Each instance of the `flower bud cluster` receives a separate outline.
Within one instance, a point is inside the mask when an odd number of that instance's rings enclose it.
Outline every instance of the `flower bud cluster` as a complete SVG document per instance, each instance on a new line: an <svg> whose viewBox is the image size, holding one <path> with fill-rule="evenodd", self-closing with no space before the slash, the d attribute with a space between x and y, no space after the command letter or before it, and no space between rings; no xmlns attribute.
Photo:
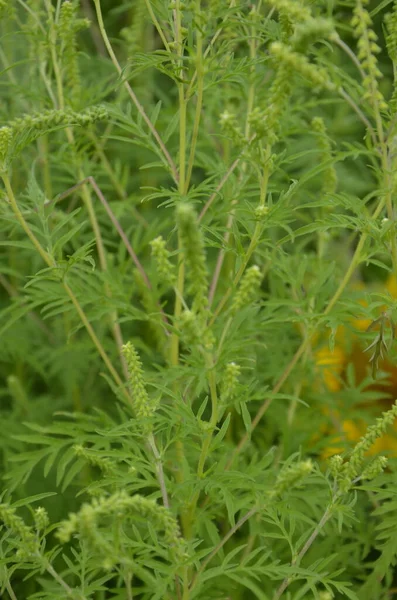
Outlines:
<svg viewBox="0 0 397 600"><path fill-rule="evenodd" d="M73 448L77 456L83 458L91 465L99 468L104 474L108 474L114 472L114 465L110 459L102 457L99 452L91 450L81 445L75 445Z"/></svg>
<svg viewBox="0 0 397 600"><path fill-rule="evenodd" d="M16 132L22 132L26 130L35 130L39 131L51 129L51 128L64 125L74 125L86 126L97 121L106 119L108 116L108 110L103 106L99 105L87 109L81 112L75 112L70 109L60 110L52 109L14 119L8 125Z"/></svg>
<svg viewBox="0 0 397 600"><path fill-rule="evenodd" d="M151 249L153 257L155 261L158 275L162 283L171 286L175 283L175 270L174 265L169 261L170 254L166 247L166 244L162 236L158 236L158 237L150 242Z"/></svg>
<svg viewBox="0 0 397 600"><path fill-rule="evenodd" d="M195 211L190 204L181 202L177 207L177 223L183 252L186 264L186 279L188 282L188 291L193 297L193 303L192 308L194 312L204 312L207 308L208 274L203 240Z"/></svg>
<svg viewBox="0 0 397 600"><path fill-rule="evenodd" d="M117 519L130 520L137 524L142 522L145 527L149 523L158 536L163 538L163 543L168 549L171 560L178 562L183 560L186 555L185 543L181 537L179 527L175 519L169 510L159 505L153 500L144 497L140 495L129 496L125 491L115 493L111 496L94 499L91 504L85 503L78 513L70 514L68 520L63 522L58 531L57 536L63 544L67 542L76 531L92 550L103 555L107 567L110 568L124 558L115 552L116 544L112 545L101 531L101 519Z"/></svg>
<svg viewBox="0 0 397 600"><path fill-rule="evenodd" d="M10 121L7 126L0 128L0 168L5 169L18 152L19 152L29 143L54 128L71 125L77 125L84 127L97 121L106 119L108 116L108 111L104 106L98 105L80 112L76 112L70 109L60 110L55 109L42 111L43 112L32 114L28 114Z"/></svg>
<svg viewBox="0 0 397 600"><path fill-rule="evenodd" d="M245 138L236 116L234 113L226 109L220 116L220 123L221 129L231 140L235 146L239 148L244 146L246 142Z"/></svg>
<svg viewBox="0 0 397 600"><path fill-rule="evenodd" d="M184 310L180 316L178 325L180 329L182 338L189 346L200 346L207 351L211 351L215 343L215 339L213 333L208 327L202 315L190 310Z"/></svg>
<svg viewBox="0 0 397 600"><path fill-rule="evenodd" d="M285 64L293 71L298 73L315 87L320 89L335 90L336 86L330 79L326 70L313 63L310 63L306 56L293 51L291 48L286 45L279 42L275 42L271 44L269 51L276 60Z"/></svg>
<svg viewBox="0 0 397 600"><path fill-rule="evenodd" d="M267 3L273 7L283 15L288 16L288 19L293 23L302 23L306 22L311 19L311 13L308 7L306 7L302 1L286 0L267 0Z"/></svg>
<svg viewBox="0 0 397 600"><path fill-rule="evenodd" d="M397 416L397 400L392 408L376 419L376 423L368 428L365 434L356 445L352 451L349 458L345 461L338 455L331 458L329 462L329 467L331 473L338 483L339 490L343 492L348 492L351 488L355 479L371 479L382 473L387 464L387 458L379 456L368 466L364 467L365 455L378 438L384 434L387 427L393 424Z"/></svg>
<svg viewBox="0 0 397 600"><path fill-rule="evenodd" d="M11 143L12 139L12 131L11 127L7 126L5 126L0 128L0 163L2 163L6 157L7 156L7 152Z"/></svg>
<svg viewBox="0 0 397 600"><path fill-rule="evenodd" d="M317 41L331 39L335 36L335 31L333 23L330 19L318 18L311 18L296 25L294 34L291 39L291 44L295 51L304 52L309 46Z"/></svg>
<svg viewBox="0 0 397 600"><path fill-rule="evenodd" d="M393 65L397 65L397 3L394 1L392 12L385 16L386 36L386 43L389 56L393 63ZM392 96L389 102L392 113L395 114L397 107L397 83L394 77L393 86L393 91Z"/></svg>
<svg viewBox="0 0 397 600"><path fill-rule="evenodd" d="M133 8L132 23L130 24L121 31L121 35L126 42L129 58L133 59L135 54L141 51L144 42L143 38L145 34L147 10L146 5L144 1L134 2Z"/></svg>
<svg viewBox="0 0 397 600"><path fill-rule="evenodd" d="M13 8L12 4L10 0L0 0L0 19L13 15Z"/></svg>
<svg viewBox="0 0 397 600"><path fill-rule="evenodd" d="M44 531L48 526L50 522L48 514L45 508L43 507L38 507L34 512L34 518L36 530L40 532Z"/></svg>
<svg viewBox="0 0 397 600"><path fill-rule="evenodd" d="M251 266L253 267L248 268L235 295L231 310L232 310L232 314L235 314L244 307L248 306L256 299L262 279L262 274L259 267L256 265Z"/></svg>
<svg viewBox="0 0 397 600"><path fill-rule="evenodd" d="M379 106L379 109L386 109L387 105L378 86L378 80L383 76L377 65L377 60L376 56L381 50L377 43L377 36L371 27L372 25L372 20L369 13L363 6L368 3L368 0L358 0L354 9L354 15L351 24L354 30L355 36L358 40L357 44L358 48L357 56L366 75L363 79L363 84L365 91L363 98L368 100L373 107Z"/></svg>
<svg viewBox="0 0 397 600"><path fill-rule="evenodd" d="M330 142L328 137L323 119L319 117L315 117L311 123L312 129L317 133L317 142L321 152L321 157L324 162L329 161L332 157L332 151ZM330 164L323 173L322 194L332 194L335 192L337 184L337 176L335 168L333 164Z"/></svg>
<svg viewBox="0 0 397 600"><path fill-rule="evenodd" d="M142 365L138 353L130 341L122 347L123 354L126 360L129 374L129 386L132 398L133 398L133 405L136 417L139 419L148 419L152 417L157 407L155 402L150 399L146 389Z"/></svg>
<svg viewBox="0 0 397 600"><path fill-rule="evenodd" d="M220 414L226 408L227 404L235 398L237 392L239 379L241 372L241 366L234 362L231 362L226 365L223 376L222 380L220 398Z"/></svg>
<svg viewBox="0 0 397 600"><path fill-rule="evenodd" d="M22 518L17 515L15 509L6 503L0 504L0 523L2 522L9 531L16 536L18 543L20 547L17 552L17 557L20 559L25 559L38 551L38 542L36 536L31 527L25 524Z"/></svg>
<svg viewBox="0 0 397 600"><path fill-rule="evenodd" d="M273 496L281 496L292 488L300 484L303 479L311 473L313 469L313 463L309 458L308 460L295 463L282 469L278 475L271 494Z"/></svg>
<svg viewBox="0 0 397 600"><path fill-rule="evenodd" d="M73 107L77 107L79 103L81 90L81 83L78 62L78 58L76 34L82 29L89 27L90 23L87 19L82 19L78 18L79 3L74 0L64 0L61 5L58 28L58 37L61 43L61 61L64 81L67 83L70 92L67 99Z"/></svg>

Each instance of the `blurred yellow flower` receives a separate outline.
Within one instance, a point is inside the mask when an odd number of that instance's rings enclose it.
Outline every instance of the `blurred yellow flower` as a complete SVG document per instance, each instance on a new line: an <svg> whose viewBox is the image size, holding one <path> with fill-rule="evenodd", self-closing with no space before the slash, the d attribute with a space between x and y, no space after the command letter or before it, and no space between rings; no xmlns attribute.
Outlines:
<svg viewBox="0 0 397 600"><path fill-rule="evenodd" d="M327 347L323 347L316 351L315 357L316 361L316 366L320 368L321 376L327 388L331 391L338 391L341 386L341 375L345 365L346 358L344 350L340 346L336 346L333 352Z"/></svg>
<svg viewBox="0 0 397 600"><path fill-rule="evenodd" d="M343 376L346 366L350 363L354 364L357 381L361 382L367 374L368 360L367 356L363 353L364 349L357 344L348 352L345 336L346 331L342 327L337 331L335 348L332 352L328 346L320 347L315 353L316 368L321 380L327 389L332 392L338 392L343 384ZM343 452L344 448L341 446L341 442L355 444L365 432L366 426L364 420L356 422L345 418L340 425L339 432L333 440L330 446L323 451L322 457L326 458L336 453ZM375 382L369 388L385 392L385 398L379 402L382 406L380 412L389 406L397 396L397 367L385 359L379 362L380 369L390 374L389 381L387 386ZM371 449L370 454L376 454L383 451L388 451L390 455L397 456L397 435L391 432L378 439ZM395 276L390 276L386 283L386 289L393 298L397 298L397 280ZM371 320L356 318L352 323L355 329L359 331L366 331L371 324ZM332 417L341 420L336 406ZM364 307L367 303L362 299L361 303ZM397 433L397 422L393 428ZM392 394L391 399L387 397Z"/></svg>

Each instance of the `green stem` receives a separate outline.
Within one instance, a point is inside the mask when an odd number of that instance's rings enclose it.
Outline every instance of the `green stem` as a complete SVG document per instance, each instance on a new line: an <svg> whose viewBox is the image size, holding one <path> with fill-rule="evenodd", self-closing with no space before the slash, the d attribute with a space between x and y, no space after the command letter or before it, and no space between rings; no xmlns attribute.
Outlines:
<svg viewBox="0 0 397 600"><path fill-rule="evenodd" d="M122 387L123 383L113 366L103 347L95 333L74 293L65 280L62 285L76 309L87 331L103 360L117 385ZM11 206L18 221L42 258L49 267L56 267L55 263L53 259L43 248L31 230L28 224L25 220L17 204L11 185L9 178L7 173L2 173L1 176L3 180Z"/></svg>
<svg viewBox="0 0 397 600"><path fill-rule="evenodd" d="M43 180L45 195L49 200L52 196L52 184L50 175L49 162L48 158L49 154L48 139L46 135L38 139L39 156L39 160L42 166L43 170Z"/></svg>
<svg viewBox="0 0 397 600"><path fill-rule="evenodd" d="M174 314L174 324L176 324L181 316L183 304L184 283L185 265L182 257L180 254L180 263L179 263L175 297ZM171 336L170 345L170 364L175 367L177 367L179 363L179 336L178 332L174 330ZM178 234L178 248L181 249L181 244L180 237Z"/></svg>
<svg viewBox="0 0 397 600"><path fill-rule="evenodd" d="M56 37L57 37L55 25L53 18L53 9L52 5L49 0L45 0L45 4L48 16L49 30L49 44L51 57L56 83L58 99L58 108L62 110L64 109L64 97L62 81L62 76L60 67L57 59L56 50Z"/></svg>
<svg viewBox="0 0 397 600"><path fill-rule="evenodd" d="M334 497L330 504L325 511L321 519L306 542L303 546L298 555L291 563L291 566L299 566L302 559L309 549L321 531L332 515L332 509L335 503L335 499ZM293 579L286 577L282 583L276 591L273 597L273 600L278 600L289 585Z"/></svg>
<svg viewBox="0 0 397 600"><path fill-rule="evenodd" d="M242 526L242 525L258 512L258 508L254 507L247 512L228 532L217 545L207 557L203 562L192 581L190 588L190 592L195 586L200 576L204 571L206 567L214 557L225 544Z"/></svg>
<svg viewBox="0 0 397 600"><path fill-rule="evenodd" d="M251 258L258 244L262 230L262 225L259 220L256 225L248 248L243 261L237 273L234 278L232 286L228 288L228 289L219 303L210 322L210 326L213 324L227 302L232 292L236 287L240 281ZM270 147L268 147L265 153L265 164L261 184L260 202L259 205L264 206L266 198L268 182L270 173L268 162L268 158L270 155Z"/></svg>
<svg viewBox="0 0 397 600"><path fill-rule="evenodd" d="M81 189L82 198L89 216L91 226L94 233L101 268L105 273L107 270L107 262L106 253L99 225L94 208L90 192L86 184L84 184ZM59 106L62 111L65 107L62 74L58 59L56 52L56 32L52 15L51 6L48 5L48 0L46 0L46 5L49 17L51 37L51 56L56 80ZM119 324L117 311L112 311L110 315L110 325L112 332L118 351L123 371L124 377L128 380L128 371L125 359L122 353L123 339L121 329ZM71 146L75 146L75 139L73 131L70 127L66 127L65 131L68 142ZM82 168L78 161L76 161L76 169L79 180L85 180L85 176ZM105 285L105 293L110 299L111 295L109 287Z"/></svg>
<svg viewBox="0 0 397 600"><path fill-rule="evenodd" d="M104 362L112 376L115 382L119 387L123 387L123 382L113 366L94 330L88 320L81 306L73 292L69 286L65 281L63 284L64 288L71 300L76 309L76 310L79 315L81 320Z"/></svg>
<svg viewBox="0 0 397 600"><path fill-rule="evenodd" d="M150 0L145 0L146 5L150 16L155 27L160 37L165 48L168 52L171 52L168 41L153 10Z"/></svg>
<svg viewBox="0 0 397 600"><path fill-rule="evenodd" d="M7 172L2 172L1 176L4 183L7 195L11 206L18 221L36 249L44 261L49 267L53 267L54 263L51 257L44 249L34 234L25 220L17 204L11 185Z"/></svg>
<svg viewBox="0 0 397 600"><path fill-rule="evenodd" d="M225 21L229 18L228 15L228 10L225 17L222 20L221 26L217 30L208 45L204 53L204 59L209 55L214 46L216 41L221 33L222 33ZM197 71L195 71L191 79L189 86L187 90L187 97L190 97L191 91L192 90L197 76L198 76ZM236 5L236 0L231 0L229 6L229 10Z"/></svg>
<svg viewBox="0 0 397 600"><path fill-rule="evenodd" d="M206 365L208 373L208 381L210 390L211 402L211 416L205 436L198 462L197 472L196 476L197 480L203 479L206 460L207 460L213 436L214 431L216 427L218 419L218 412L219 408L218 396L216 386L216 380L214 366L214 360L212 355L207 353L206 356ZM190 538L192 534L192 527L195 516L197 504L199 499L200 492L196 492L193 497L189 505L188 515L186 520L187 528L186 536Z"/></svg>
<svg viewBox="0 0 397 600"><path fill-rule="evenodd" d="M75 598L79 600L87 600L85 596L70 587L57 572L51 564L47 559L43 559L43 566L44 568L64 590L70 598ZM42 559L41 555L39 558Z"/></svg>
<svg viewBox="0 0 397 600"><path fill-rule="evenodd" d="M396 233L395 218L393 206L392 189L392 181L391 174L392 168L389 162L387 143L385 140L382 147L382 168L386 193L385 203L388 217L392 224L391 235L391 253L393 272L395 277L397 278L397 256Z"/></svg>
<svg viewBox="0 0 397 600"><path fill-rule="evenodd" d="M186 112L187 106L185 94L184 85L181 80L178 84L179 110L179 183L178 188L181 195L185 193L186 159ZM182 81L183 79L183 64L182 51L181 26L182 26L181 19L180 0L177 0L175 14L175 27L177 50L180 55L179 68L179 76Z"/></svg>
<svg viewBox="0 0 397 600"><path fill-rule="evenodd" d="M174 181L178 183L178 173L174 163L160 136L147 115L142 105L139 101L136 95L127 81L123 78L123 71L119 63L111 45L105 28L100 4L100 0L94 0L97 16L99 28L104 42L110 57L118 73L123 80L123 84L127 91L132 101L148 127L153 136L156 140L170 168Z"/></svg>
<svg viewBox="0 0 397 600"><path fill-rule="evenodd" d="M17 600L17 596L15 594L10 581L7 577L5 584L5 588L6 588L11 600Z"/></svg>
<svg viewBox="0 0 397 600"><path fill-rule="evenodd" d="M323 316L328 315L344 291L360 261L362 251L369 233L363 232L349 266L340 284L323 312ZM312 341L312 336L308 334L299 347L272 390L272 395L278 393L281 388L295 367L299 360L310 346ZM271 396L264 401L252 422L250 436L246 433L241 439L225 469L230 469L235 459L243 449L250 438L252 433L271 404L273 400ZM372 216L372 220L376 220L385 206L386 198L382 198Z"/></svg>
<svg viewBox="0 0 397 600"><path fill-rule="evenodd" d="M232 236L231 232L235 216L235 208L237 204L237 199L238 193L236 193L236 197L232 200L230 213L229 214L223 239L223 248L220 249L211 283L209 295L208 299L209 307L211 307L216 291L226 252L225 248L229 245ZM250 76L251 76L247 102L247 110L245 122L245 138L248 144L252 133L251 132L250 116L254 107L256 87L255 84L255 66L252 64ZM250 59L254 62L256 57L257 47L254 28L252 26L251 33L251 39L249 44L250 50ZM247 168L247 163L245 160L242 165L237 188L239 190Z"/></svg>
<svg viewBox="0 0 397 600"><path fill-rule="evenodd" d="M185 192L187 194L191 178L194 162L200 122L203 99L204 83L204 73L202 51L203 44L201 32L197 29L197 46L196 50L197 62L197 95L195 115L188 164L185 186Z"/></svg>
<svg viewBox="0 0 397 600"><path fill-rule="evenodd" d="M185 264L182 252L182 244L180 235L178 232L178 252L179 262L175 296L174 313L173 317L174 329L171 336L170 345L170 355L169 362L172 367L178 367L179 363L180 338L176 329L178 321L181 315L183 306L183 297L185 281ZM179 110L180 121L179 126L179 162L178 189L181 198L184 194L185 190L186 132L186 102L183 82L178 82ZM179 61L181 80L183 79L183 75L182 71L183 65L182 50L181 27L181 13L180 0L177 0L176 8L174 11L175 38L176 50L179 55ZM183 440L177 440L175 444L178 467L175 474L176 480L179 484L183 484L186 461L184 445ZM187 509L182 509L181 514L181 523L184 536L188 537L189 528L188 513ZM185 599L188 591L188 569L186 566L183 570L182 584L183 582L183 599ZM174 384L174 392L179 393L178 382Z"/></svg>
<svg viewBox="0 0 397 600"><path fill-rule="evenodd" d="M203 445L198 464L197 475L199 479L203 478L205 465L208 455L209 448L212 440L212 436L217 424L218 418L218 408L219 404L216 386L216 380L212 356L208 355L207 358L208 380L210 390L211 402L211 417L209 423L209 430Z"/></svg>
<svg viewBox="0 0 397 600"><path fill-rule="evenodd" d="M112 167L104 151L103 145L99 143L99 141L95 134L92 131L90 134L90 138L94 144L97 155L109 177L109 178L117 193L120 199L125 200L127 199L127 193L121 184ZM141 223L143 227L148 228L148 224L145 218L141 215L137 209L133 205L132 209L134 217L137 221Z"/></svg>
<svg viewBox="0 0 397 600"><path fill-rule="evenodd" d="M104 151L103 147L93 132L90 132L90 137L95 147L95 150L99 158L102 163L104 168L108 175L110 180L116 191L120 199L124 200L127 198L127 194L125 190L120 183Z"/></svg>

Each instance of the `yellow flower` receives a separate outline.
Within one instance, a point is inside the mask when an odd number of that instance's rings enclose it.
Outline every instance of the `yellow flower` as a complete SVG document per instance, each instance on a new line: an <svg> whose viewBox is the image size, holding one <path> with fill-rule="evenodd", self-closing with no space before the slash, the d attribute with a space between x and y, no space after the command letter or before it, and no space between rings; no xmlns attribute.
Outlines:
<svg viewBox="0 0 397 600"><path fill-rule="evenodd" d="M343 379L343 373L347 365L352 362L355 367L356 377L359 383L366 376L367 368L367 358L362 349L356 344L349 353L346 348L345 329L340 328L336 337L336 343L333 353L326 347L322 347L316 351L315 356L317 369L324 384L329 391L336 394L341 388ZM341 445L342 441L354 444L364 435L366 427L364 420L356 422L349 419L344 419L341 424L342 437L339 433L323 452L321 457L326 458L336 453L341 453L344 449ZM385 395L384 400L379 401L379 412L390 404L397 395L397 368L386 359L380 363L380 368L390 374L388 387L375 383L369 388L383 391ZM384 451L388 451L390 455L397 456L397 436L392 433L388 433L379 438L370 450L369 454L377 454ZM393 274L386 282L386 288L393 298L397 298L397 279ZM366 331L371 323L370 319L353 319L353 326L360 331ZM335 410L332 416L339 420L341 411L335 402ZM363 300L359 302L365 307L367 301ZM397 423L393 427L397 433ZM392 400L388 399L391 394ZM337 401L337 394L334 399Z"/></svg>
<svg viewBox="0 0 397 600"><path fill-rule="evenodd" d="M345 363L345 354L341 346L336 346L333 352L327 347L323 347L316 351L315 358L316 356L316 364L320 369L322 379L326 386L331 391L338 391L341 386L341 376Z"/></svg>

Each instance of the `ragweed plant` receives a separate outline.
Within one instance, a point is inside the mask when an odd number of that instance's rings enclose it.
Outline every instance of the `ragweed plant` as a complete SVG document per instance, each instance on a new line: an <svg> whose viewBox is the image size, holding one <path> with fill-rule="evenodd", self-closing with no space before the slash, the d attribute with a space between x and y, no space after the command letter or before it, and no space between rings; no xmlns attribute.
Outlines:
<svg viewBox="0 0 397 600"><path fill-rule="evenodd" d="M249 3L226 0L138 0L133 3L78 0L0 1L0 180L1 388L0 597L15 599L263 600L389 599L395 594L397 549L395 488L397 367L394 337L397 290L396 198L397 2L265 0Z"/></svg>

